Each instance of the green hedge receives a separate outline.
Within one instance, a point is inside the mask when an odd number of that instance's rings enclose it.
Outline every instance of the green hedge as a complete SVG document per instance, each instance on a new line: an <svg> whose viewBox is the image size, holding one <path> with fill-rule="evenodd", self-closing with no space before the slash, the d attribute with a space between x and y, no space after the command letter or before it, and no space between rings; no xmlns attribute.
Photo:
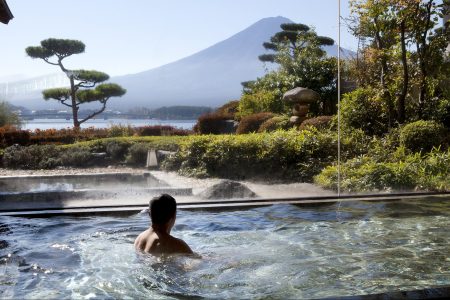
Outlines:
<svg viewBox="0 0 450 300"><path fill-rule="evenodd" d="M167 170L175 170L184 175L202 177L210 176L235 179L260 178L277 180L281 179L286 180L309 181L326 166L331 164L336 159L337 139L335 134L330 132L320 132L314 129L300 131L293 129L287 131L277 131L270 133L257 133L241 135L203 136L192 136L180 143L180 149L177 154L166 160L164 165ZM343 147L343 156L358 155L365 149L366 141L355 135L342 141Z"/></svg>
<svg viewBox="0 0 450 300"><path fill-rule="evenodd" d="M181 141L187 137L175 136L153 136L151 137L128 137L108 138L60 146L51 145L13 146L4 149L2 159L3 166L16 169L50 169L61 166L72 167L85 167L112 164L117 164L144 165L147 149L153 149L173 151L177 150ZM94 153L106 153L106 157L98 157Z"/></svg>
<svg viewBox="0 0 450 300"><path fill-rule="evenodd" d="M363 192L367 191L392 190L398 191L411 190L419 190L446 191L450 190L450 148L446 151L440 151L437 149L425 154L417 153L410 154L404 147L399 147L396 152L391 154L390 158L384 161L380 161L369 155L365 155L346 161L341 167L341 190L348 192ZM337 165L327 167L318 175L314 179L315 183L323 187L337 190Z"/></svg>

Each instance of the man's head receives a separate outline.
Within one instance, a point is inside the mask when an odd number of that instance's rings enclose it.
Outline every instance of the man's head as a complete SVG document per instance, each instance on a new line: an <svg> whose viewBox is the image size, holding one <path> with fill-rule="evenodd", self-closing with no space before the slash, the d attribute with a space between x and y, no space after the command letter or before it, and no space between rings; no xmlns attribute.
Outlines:
<svg viewBox="0 0 450 300"><path fill-rule="evenodd" d="M159 225L159 226L167 224L170 220L176 216L176 203L175 199L171 196L167 194L163 194L155 197L149 202L149 214L153 225Z"/></svg>

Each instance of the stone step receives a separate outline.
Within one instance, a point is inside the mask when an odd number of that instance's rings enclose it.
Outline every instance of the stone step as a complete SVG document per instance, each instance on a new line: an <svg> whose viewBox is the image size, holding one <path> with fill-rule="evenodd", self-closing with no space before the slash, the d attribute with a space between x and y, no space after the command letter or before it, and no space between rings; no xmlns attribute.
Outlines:
<svg viewBox="0 0 450 300"><path fill-rule="evenodd" d="M0 193L0 210L17 209L29 209L45 207L50 208L57 208L70 206L70 203L75 202L80 203L89 201L89 206L96 202L101 201L105 203L117 204L117 202L124 203L128 198L135 202L139 201L147 204L152 196L165 193L175 196L192 196L192 188L162 187L154 188L115 189L114 189L103 190L93 189L89 189L66 191L50 191L28 192L22 192Z"/></svg>

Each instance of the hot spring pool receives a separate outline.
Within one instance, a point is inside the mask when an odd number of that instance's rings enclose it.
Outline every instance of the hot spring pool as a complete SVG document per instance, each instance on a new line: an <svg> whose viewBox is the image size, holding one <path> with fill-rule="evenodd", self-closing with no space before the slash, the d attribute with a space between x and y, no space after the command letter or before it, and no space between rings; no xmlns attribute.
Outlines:
<svg viewBox="0 0 450 300"><path fill-rule="evenodd" d="M443 200L409 201L390 202L347 202L315 207L300 207L292 205L280 205L232 211L179 211L173 234L184 239L203 259L179 257L164 261L145 255L134 253L133 242L138 233L147 227L149 218L144 213L125 218L111 217L70 217L34 218L0 217L0 298L177 298L182 296L216 298L316 298L377 293L450 285L450 202Z"/></svg>

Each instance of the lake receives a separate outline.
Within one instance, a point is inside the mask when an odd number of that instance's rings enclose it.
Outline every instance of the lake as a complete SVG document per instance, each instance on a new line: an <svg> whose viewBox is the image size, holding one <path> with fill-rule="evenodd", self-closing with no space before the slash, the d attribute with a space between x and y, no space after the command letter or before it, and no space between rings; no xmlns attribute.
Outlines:
<svg viewBox="0 0 450 300"><path fill-rule="evenodd" d="M107 128L113 125L120 125L143 126L164 125L168 125L184 129L192 129L196 122L196 120L169 120L147 119L106 119L108 120L100 119L92 119L80 125L83 128L93 127L98 128ZM25 130L46 129L60 129L69 128L73 127L73 121L64 119L35 119L31 120L24 120L21 127Z"/></svg>

